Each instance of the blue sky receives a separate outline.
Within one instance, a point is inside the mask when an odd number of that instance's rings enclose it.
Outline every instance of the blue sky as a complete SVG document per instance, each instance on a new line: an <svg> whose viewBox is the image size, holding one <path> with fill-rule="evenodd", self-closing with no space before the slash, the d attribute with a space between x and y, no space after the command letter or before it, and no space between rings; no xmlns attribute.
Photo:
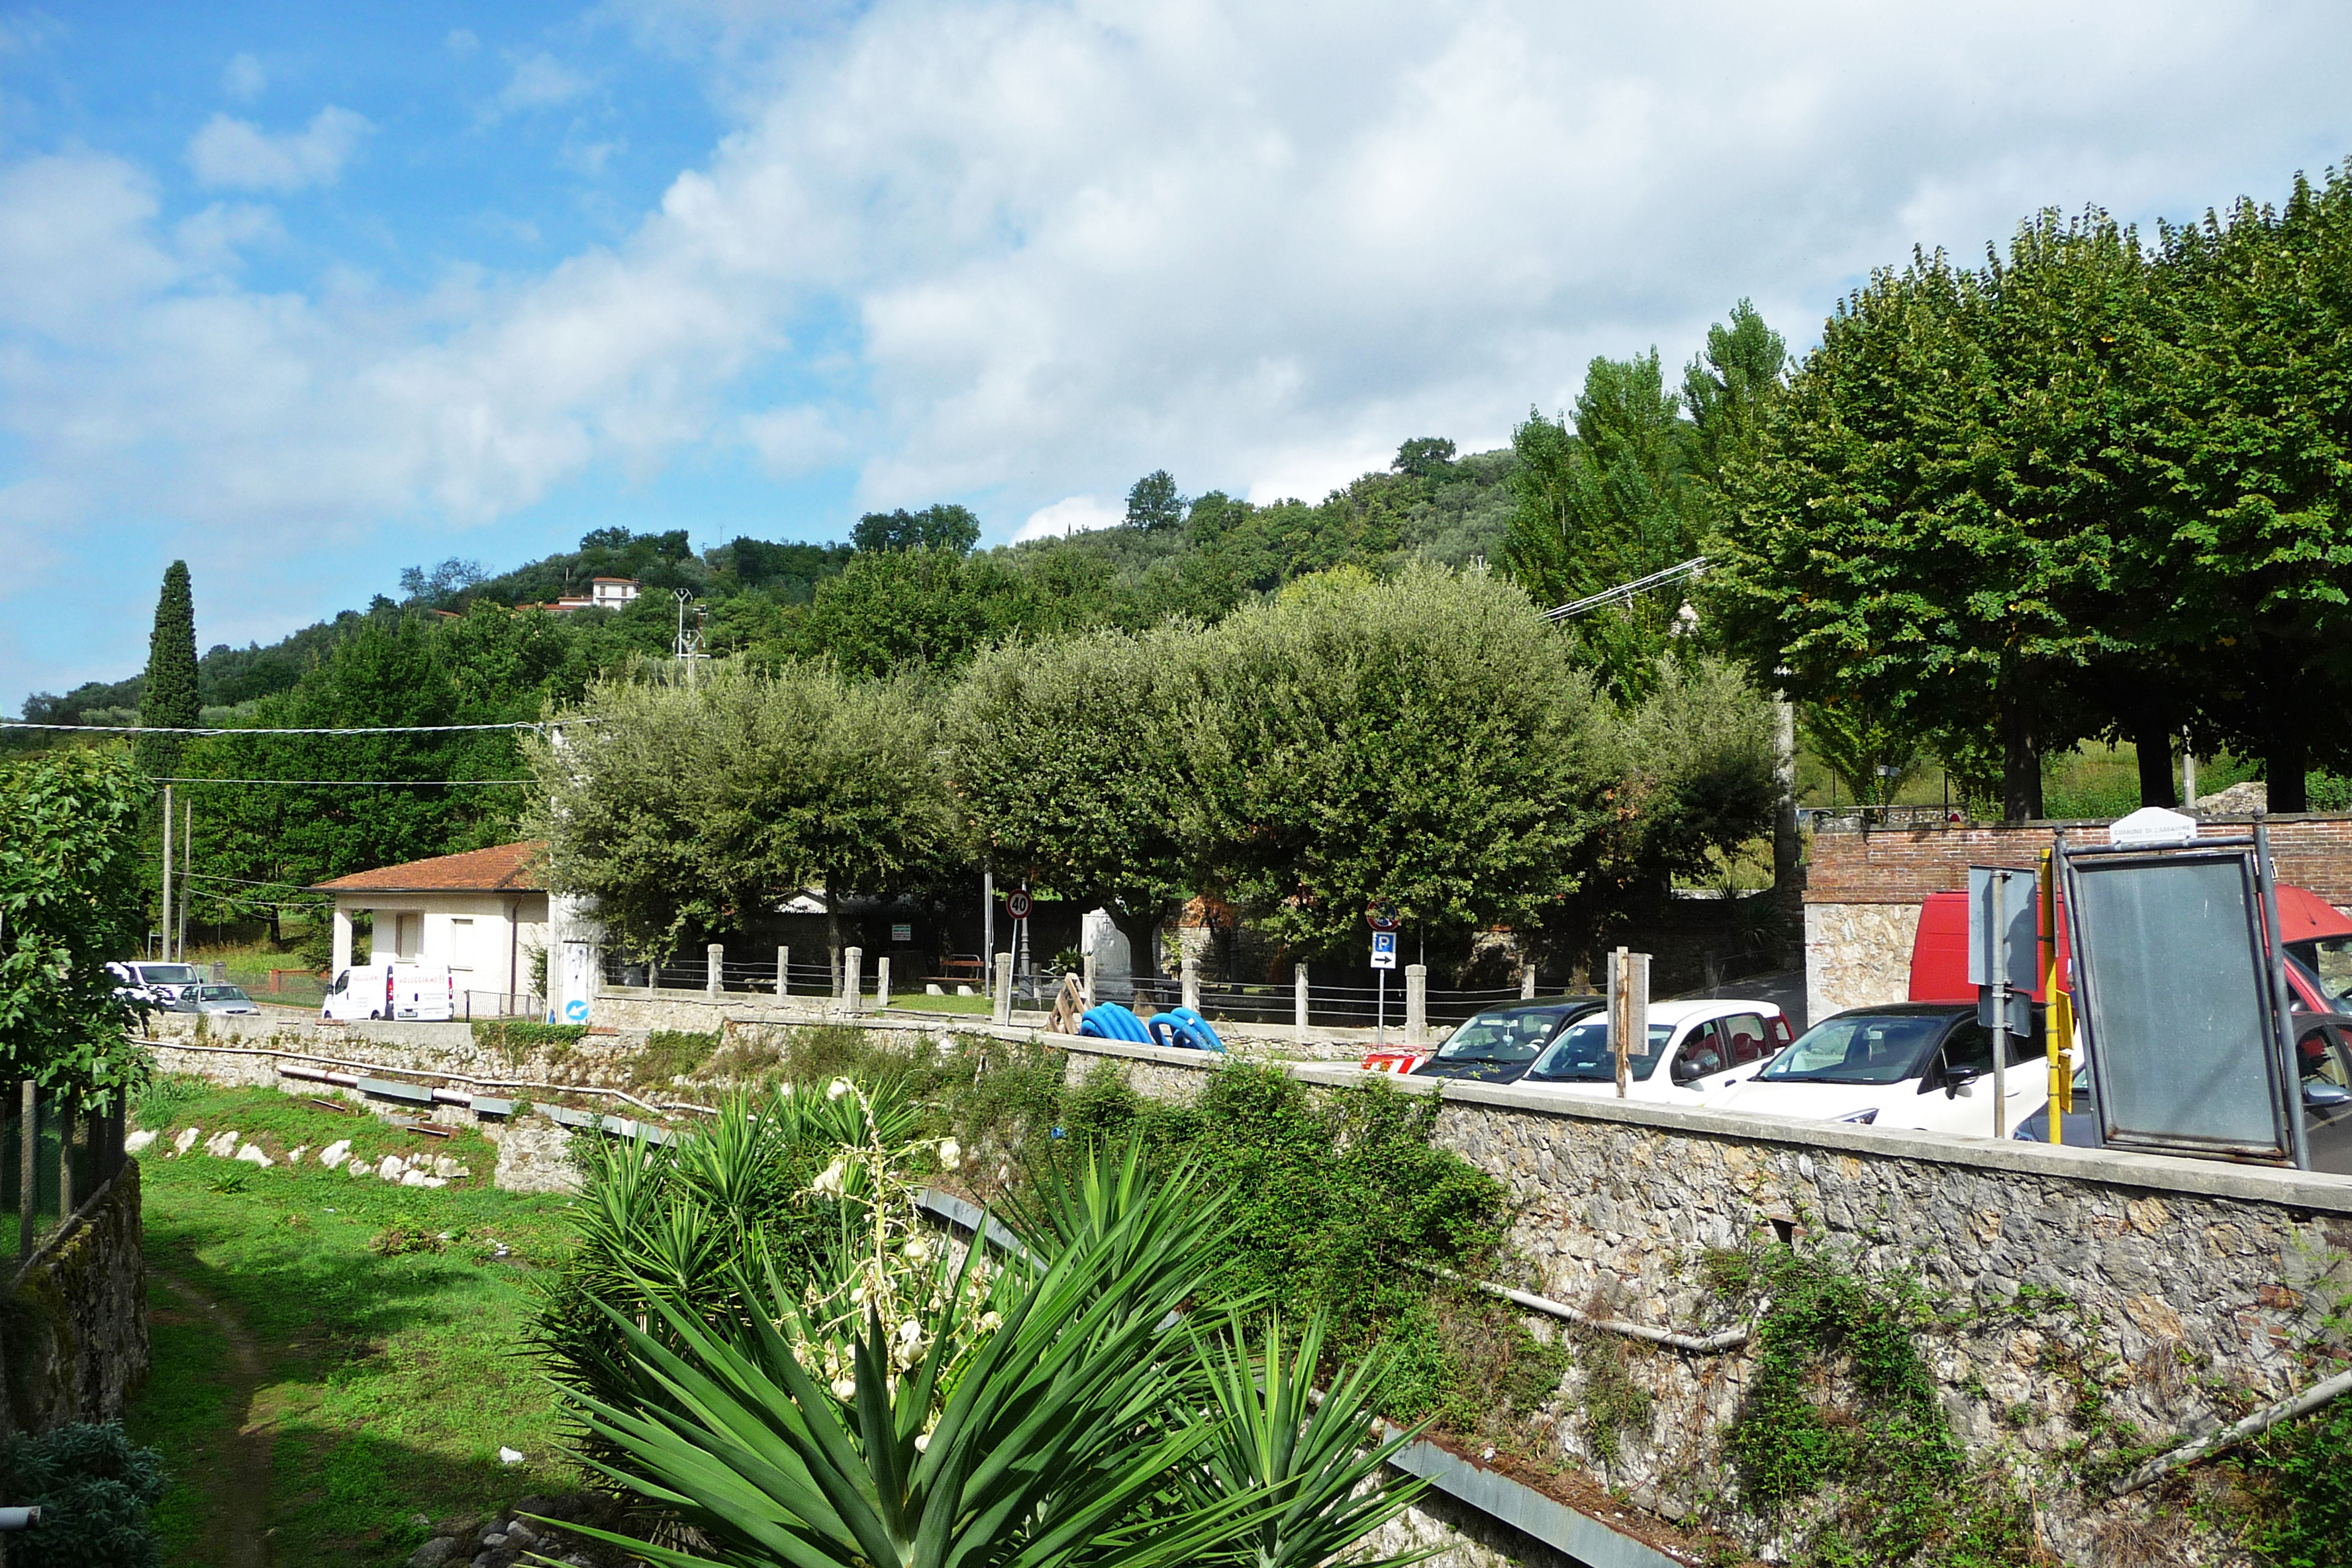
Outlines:
<svg viewBox="0 0 2352 1568"><path fill-rule="evenodd" d="M1316 497L1422 434L1496 445L1528 407L1567 405L1591 356L1659 347L1674 363L1743 295L1800 343L1857 277L1923 243L1973 256L2035 207L2101 202L2130 220L2188 216L2352 153L2352 8L2298 4L1752 5L1064 3L835 5L613 1L593 6L0 6L0 704L138 668L162 567L190 560L203 644L267 639L394 587L401 566L461 554L497 568L565 547L593 527L688 528L699 546L733 537L840 538L863 509L964 500L994 539L1111 515L1135 475L1165 465L1186 489Z"/></svg>

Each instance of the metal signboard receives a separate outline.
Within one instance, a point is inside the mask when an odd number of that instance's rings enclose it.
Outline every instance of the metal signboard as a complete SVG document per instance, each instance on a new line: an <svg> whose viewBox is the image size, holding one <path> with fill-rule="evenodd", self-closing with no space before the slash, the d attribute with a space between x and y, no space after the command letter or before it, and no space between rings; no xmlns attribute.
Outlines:
<svg viewBox="0 0 2352 1568"><path fill-rule="evenodd" d="M1397 934L1392 931L1375 931L1372 934L1370 966L1378 970L1392 970L1397 967L1398 947Z"/></svg>
<svg viewBox="0 0 2352 1568"><path fill-rule="evenodd" d="M2105 1140L2110 1147L2305 1164L2298 1077L2292 1057L2266 837L2258 826L2254 838L2209 839L2176 847L2111 847L2061 851L2072 935L2074 992Z"/></svg>
<svg viewBox="0 0 2352 1568"><path fill-rule="evenodd" d="M2032 1036L2032 996L2038 976L2038 877L2032 869L1969 867L1969 901L1968 982L1979 988L1979 1023L1994 1027L1993 992L2005 984L2009 989L2009 1010L2004 1025L2009 1034L2023 1039Z"/></svg>
<svg viewBox="0 0 2352 1568"><path fill-rule="evenodd" d="M1030 915L1032 905L1031 898L1026 889L1015 889L1007 896L1006 908L1008 917L1015 921L1025 921Z"/></svg>

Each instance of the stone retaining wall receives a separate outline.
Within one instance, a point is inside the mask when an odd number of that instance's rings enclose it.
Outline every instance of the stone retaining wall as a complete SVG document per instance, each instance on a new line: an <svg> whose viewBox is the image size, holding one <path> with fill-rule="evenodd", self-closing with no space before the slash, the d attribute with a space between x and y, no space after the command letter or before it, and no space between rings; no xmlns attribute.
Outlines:
<svg viewBox="0 0 2352 1568"><path fill-rule="evenodd" d="M2069 1448L2096 1436L2086 1420L2126 1423L2151 1443L2199 1432L2318 1380L2339 1348L2324 1319L2352 1283L2352 1178L2008 1142L1965 1139L1549 1096L1542 1091L1445 1083L1436 1140L1505 1184L1519 1285L1551 1299L1661 1328L1710 1331L1731 1320L1703 1290L1696 1264L1705 1251L1790 1240L1801 1252L1834 1254L1864 1277L1916 1283L1948 1325L1923 1336L1923 1350L1956 1431L1976 1459L2007 1469L2033 1504L2045 1543L2066 1562L2124 1562L2150 1506L2147 1496L2094 1504L2071 1471ZM1626 1342L1630 1370L1655 1402L1647 1430L1627 1434L1621 1462L1604 1466L1579 1421L1583 1373L1570 1372L1551 1411L1558 1451L1666 1517L1681 1518L1737 1489L1722 1445L1752 1371L1745 1352L1700 1358ZM1071 1074L1116 1060L1146 1095L1196 1093L1203 1068L1181 1055L1087 1041L1072 1046ZM1304 1065L1293 1076L1328 1088L1364 1082L1369 1075ZM2203 1542L2204 1562L2232 1561L2221 1542Z"/></svg>
<svg viewBox="0 0 2352 1568"><path fill-rule="evenodd" d="M5 1324L5 1394L12 1429L37 1433L75 1422L104 1422L121 1418L129 1398L144 1382L151 1364L142 1233L140 1164L129 1158L121 1172L40 1249L17 1278Z"/></svg>

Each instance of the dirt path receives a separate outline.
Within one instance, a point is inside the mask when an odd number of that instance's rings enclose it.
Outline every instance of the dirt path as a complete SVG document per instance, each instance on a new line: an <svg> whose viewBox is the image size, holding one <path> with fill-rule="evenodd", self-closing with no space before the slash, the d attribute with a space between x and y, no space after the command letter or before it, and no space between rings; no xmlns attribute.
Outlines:
<svg viewBox="0 0 2352 1568"><path fill-rule="evenodd" d="M235 1313L175 1275L158 1273L154 1276L185 1306L190 1318L210 1322L221 1334L230 1351L226 1376L229 1415L238 1426L225 1443L224 1463L204 1479L201 1486L215 1506L206 1541L222 1568L268 1568L267 1521L270 1489L272 1434L268 1425L255 1416L256 1397L265 1380L265 1365L258 1345Z"/></svg>

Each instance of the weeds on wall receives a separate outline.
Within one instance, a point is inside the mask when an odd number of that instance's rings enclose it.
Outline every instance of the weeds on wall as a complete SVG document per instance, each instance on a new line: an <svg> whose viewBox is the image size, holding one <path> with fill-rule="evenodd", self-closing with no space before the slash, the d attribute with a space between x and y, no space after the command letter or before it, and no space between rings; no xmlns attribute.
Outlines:
<svg viewBox="0 0 2352 1568"><path fill-rule="evenodd" d="M526 1058L543 1048L576 1047L587 1033L587 1025L560 1025L526 1019L475 1020L470 1028L477 1046L493 1051L509 1067L519 1067Z"/></svg>
<svg viewBox="0 0 2352 1568"><path fill-rule="evenodd" d="M2031 1510L2005 1476L1973 1470L1937 1398L1935 1381L1916 1346L1916 1334L1933 1321L1933 1311L1910 1281L1864 1280L1833 1260L1773 1245L1742 1252L1710 1251L1701 1264L1711 1289L1726 1300L1768 1303L1750 1346L1751 1371L1745 1399L1726 1439L1748 1505L1802 1541L1801 1561L1824 1565L1918 1563L1942 1568L1984 1568L2034 1560Z"/></svg>

